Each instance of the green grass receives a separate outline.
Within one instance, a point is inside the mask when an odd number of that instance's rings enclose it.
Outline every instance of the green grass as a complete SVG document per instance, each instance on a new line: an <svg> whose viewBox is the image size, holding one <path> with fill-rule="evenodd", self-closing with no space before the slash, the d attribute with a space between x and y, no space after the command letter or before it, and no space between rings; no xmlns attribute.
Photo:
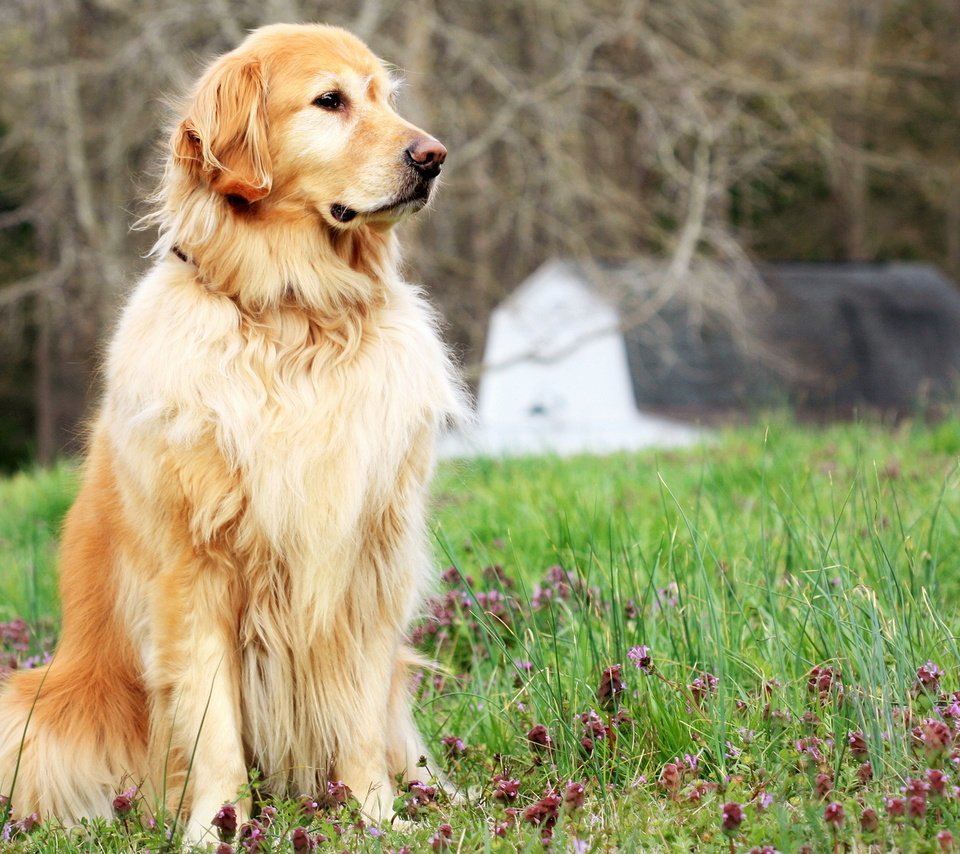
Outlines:
<svg viewBox="0 0 960 854"><path fill-rule="evenodd" d="M469 795L467 804L397 802L421 821L414 834L376 837L357 827L349 808L305 817L296 803L280 803L261 850L291 850L290 831L298 824L330 838L329 850L425 850L443 822L450 824L452 850L540 850L543 827L530 821L539 815L553 821L554 850L646 850L746 850L767 844L781 851L824 851L877 844L880 850L940 851L944 830L960 836L960 802L953 794L956 751L950 692L960 691L960 598L960 421L806 428L776 418L766 426L732 430L704 449L603 458L486 460L444 465L434 485L438 564L457 568L438 589L436 615L417 632L423 649L443 666L419 686L421 726L449 774ZM24 616L43 647L56 621L53 536L75 485L69 466L0 482L0 619ZM21 850L55 851L156 849L163 839L136 810L125 819L71 831L42 826L18 837ZM886 801L930 769L952 776L943 798L929 791L901 817L890 815ZM540 800L573 780L585 785L585 803L577 810ZM917 688L917 669L930 659L944 669L937 692ZM597 696L605 669L620 663L624 690ZM725 835L720 808L731 801L743 805L743 823ZM627 651L648 644L654 665L646 673L633 666ZM532 750L526 734L538 723L550 734L551 750ZM839 803L846 817L838 827L824 820L825 807ZM870 756L853 756L849 733L861 732ZM861 831L863 809L877 811L877 830ZM823 692L811 690L809 673L821 666ZM715 691L699 691L695 679L716 676ZM864 784L857 774L868 757L874 779ZM443 738L462 740L464 751L442 749ZM517 791L515 802L496 796L498 789ZM950 725L945 736L930 720Z"/></svg>
<svg viewBox="0 0 960 854"><path fill-rule="evenodd" d="M54 620L59 614L59 604L57 600L56 537L63 517L69 507L78 484L77 469L65 463L51 469L22 472L12 477L0 480L0 621L20 616L34 623L42 617Z"/></svg>

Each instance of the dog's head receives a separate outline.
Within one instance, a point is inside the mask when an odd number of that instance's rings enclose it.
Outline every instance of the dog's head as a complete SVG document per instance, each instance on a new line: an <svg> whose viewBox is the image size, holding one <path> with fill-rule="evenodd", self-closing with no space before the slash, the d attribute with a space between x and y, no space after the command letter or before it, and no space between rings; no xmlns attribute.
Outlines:
<svg viewBox="0 0 960 854"><path fill-rule="evenodd" d="M340 29L318 25L276 25L256 30L240 47L217 60L200 79L172 141L174 163L196 181L244 211L274 208L316 212L331 228L348 229L363 223L391 223L426 205L447 152L441 143L398 116L391 103L395 85L383 64L360 40Z"/></svg>

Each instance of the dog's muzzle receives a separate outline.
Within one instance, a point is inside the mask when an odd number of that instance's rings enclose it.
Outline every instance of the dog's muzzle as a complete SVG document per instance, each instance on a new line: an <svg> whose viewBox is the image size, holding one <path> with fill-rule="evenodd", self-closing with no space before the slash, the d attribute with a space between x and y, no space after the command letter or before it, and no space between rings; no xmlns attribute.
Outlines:
<svg viewBox="0 0 960 854"><path fill-rule="evenodd" d="M391 203L375 210L359 211L341 203L333 204L330 209L331 216L338 222L345 224L349 223L362 213L368 216L373 216L407 208L410 213L423 207L429 199L434 179L439 175L447 154L446 148L437 140L431 137L423 137L415 140L408 146L403 155L404 161L409 168L406 185Z"/></svg>

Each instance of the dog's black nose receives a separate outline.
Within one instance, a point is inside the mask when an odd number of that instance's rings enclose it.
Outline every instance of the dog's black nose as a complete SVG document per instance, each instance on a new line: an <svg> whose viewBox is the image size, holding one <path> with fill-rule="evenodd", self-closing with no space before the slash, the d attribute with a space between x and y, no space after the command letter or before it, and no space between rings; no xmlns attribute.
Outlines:
<svg viewBox="0 0 960 854"><path fill-rule="evenodd" d="M447 154L447 150L439 141L431 137L418 138L408 147L405 153L410 165L425 178L434 178L440 171Z"/></svg>

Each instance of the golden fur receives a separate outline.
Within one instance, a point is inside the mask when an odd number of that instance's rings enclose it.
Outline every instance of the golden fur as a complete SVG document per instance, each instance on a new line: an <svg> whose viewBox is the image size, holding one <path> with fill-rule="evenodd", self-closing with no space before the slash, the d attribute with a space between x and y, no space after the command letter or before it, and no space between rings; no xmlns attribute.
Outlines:
<svg viewBox="0 0 960 854"><path fill-rule="evenodd" d="M412 657L402 640L431 577L424 506L437 425L461 410L460 392L431 311L417 290L399 279L393 223L425 203L433 175L422 178L405 154L414 143L444 154L437 142L396 115L388 100L393 85L383 66L359 40L336 28L310 25L264 27L210 66L191 95L174 133L157 211L157 261L132 293L108 352L105 396L94 424L82 488L66 522L61 551L62 639L49 667L14 674L0 693L0 787L22 815L34 810L69 821L110 813L113 796L132 780L176 808L182 792L189 839L201 839L221 804L235 801L254 766L274 793L316 792L330 777L344 780L374 819L390 818L395 774L414 776L425 749L413 723L405 673ZM341 107L320 107L313 100L330 91L343 97Z"/></svg>

